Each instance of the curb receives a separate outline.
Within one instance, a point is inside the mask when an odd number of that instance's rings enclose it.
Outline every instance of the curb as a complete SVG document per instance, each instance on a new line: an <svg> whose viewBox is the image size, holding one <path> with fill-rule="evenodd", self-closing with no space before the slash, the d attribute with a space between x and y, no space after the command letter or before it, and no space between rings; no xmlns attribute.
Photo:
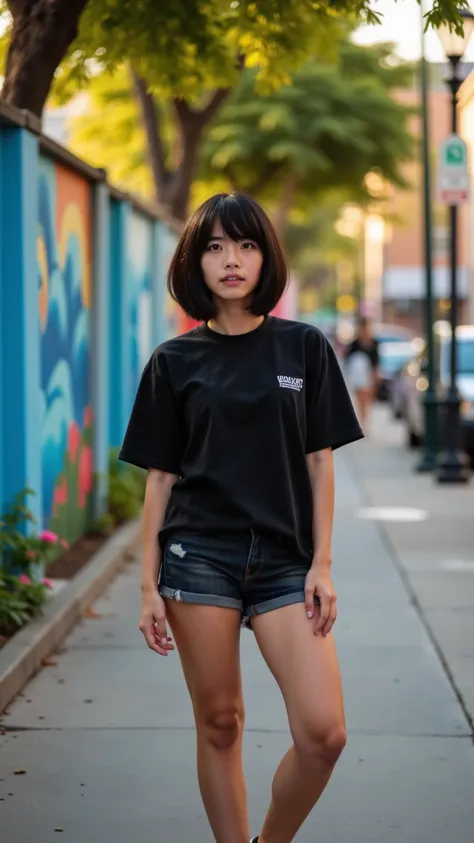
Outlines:
<svg viewBox="0 0 474 843"><path fill-rule="evenodd" d="M141 521L134 520L119 528L116 532L61 591L51 604L47 605L42 613L21 629L0 649L0 714L41 666L42 660L50 655L63 641L75 623L82 618L84 613L103 592L128 560L138 552L141 528Z"/></svg>

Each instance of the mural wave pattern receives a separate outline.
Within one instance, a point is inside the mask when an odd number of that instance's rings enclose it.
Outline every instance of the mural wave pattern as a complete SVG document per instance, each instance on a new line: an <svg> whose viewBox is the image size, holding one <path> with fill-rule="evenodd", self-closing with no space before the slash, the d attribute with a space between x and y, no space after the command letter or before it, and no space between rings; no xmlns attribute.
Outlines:
<svg viewBox="0 0 474 843"><path fill-rule="evenodd" d="M79 537L90 525L93 478L90 364L91 236L90 184L82 177L42 156L40 161L37 256L41 334L42 456L42 477L43 523L71 542Z"/></svg>

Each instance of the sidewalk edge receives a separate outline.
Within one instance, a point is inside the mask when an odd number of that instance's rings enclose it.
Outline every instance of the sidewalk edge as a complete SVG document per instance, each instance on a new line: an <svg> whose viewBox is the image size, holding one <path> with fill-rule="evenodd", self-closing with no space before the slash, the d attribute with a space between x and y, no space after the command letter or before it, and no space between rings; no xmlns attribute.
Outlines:
<svg viewBox="0 0 474 843"><path fill-rule="evenodd" d="M140 520L134 520L119 528L114 534L65 587L55 599L45 607L43 613L19 630L0 651L0 714L41 667L42 660L47 657L61 644L77 621L81 619L84 613L103 592L128 560L137 553L140 535Z"/></svg>

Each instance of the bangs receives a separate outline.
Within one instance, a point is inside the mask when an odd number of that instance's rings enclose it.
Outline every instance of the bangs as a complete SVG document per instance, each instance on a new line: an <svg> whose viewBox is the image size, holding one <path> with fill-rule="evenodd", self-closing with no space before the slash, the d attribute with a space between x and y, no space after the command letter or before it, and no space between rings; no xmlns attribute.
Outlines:
<svg viewBox="0 0 474 843"><path fill-rule="evenodd" d="M235 241L247 239L254 241L264 253L267 245L264 229L256 213L251 200L242 195L234 195L222 194L216 196L205 208L198 227L197 244L199 252L204 252L213 236L214 228L218 223L227 237Z"/></svg>

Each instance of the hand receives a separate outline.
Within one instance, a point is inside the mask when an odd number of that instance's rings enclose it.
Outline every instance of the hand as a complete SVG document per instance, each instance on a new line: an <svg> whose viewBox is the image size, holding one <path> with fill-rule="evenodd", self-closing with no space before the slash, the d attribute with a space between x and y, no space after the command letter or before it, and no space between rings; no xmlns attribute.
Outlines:
<svg viewBox="0 0 474 843"><path fill-rule="evenodd" d="M337 618L336 595L330 576L329 570L313 565L310 569L306 577L305 586L305 605L308 617L313 618L315 614L314 597L317 596L320 602L320 610L319 617L314 627L314 634L317 635L321 632L324 637L330 632Z"/></svg>
<svg viewBox="0 0 474 843"><path fill-rule="evenodd" d="M149 592L143 594L142 599L141 617L139 625L139 629L143 634L150 649L163 656L167 656L169 651L174 650L173 644L167 634L166 619L166 607L165 602L157 590Z"/></svg>

